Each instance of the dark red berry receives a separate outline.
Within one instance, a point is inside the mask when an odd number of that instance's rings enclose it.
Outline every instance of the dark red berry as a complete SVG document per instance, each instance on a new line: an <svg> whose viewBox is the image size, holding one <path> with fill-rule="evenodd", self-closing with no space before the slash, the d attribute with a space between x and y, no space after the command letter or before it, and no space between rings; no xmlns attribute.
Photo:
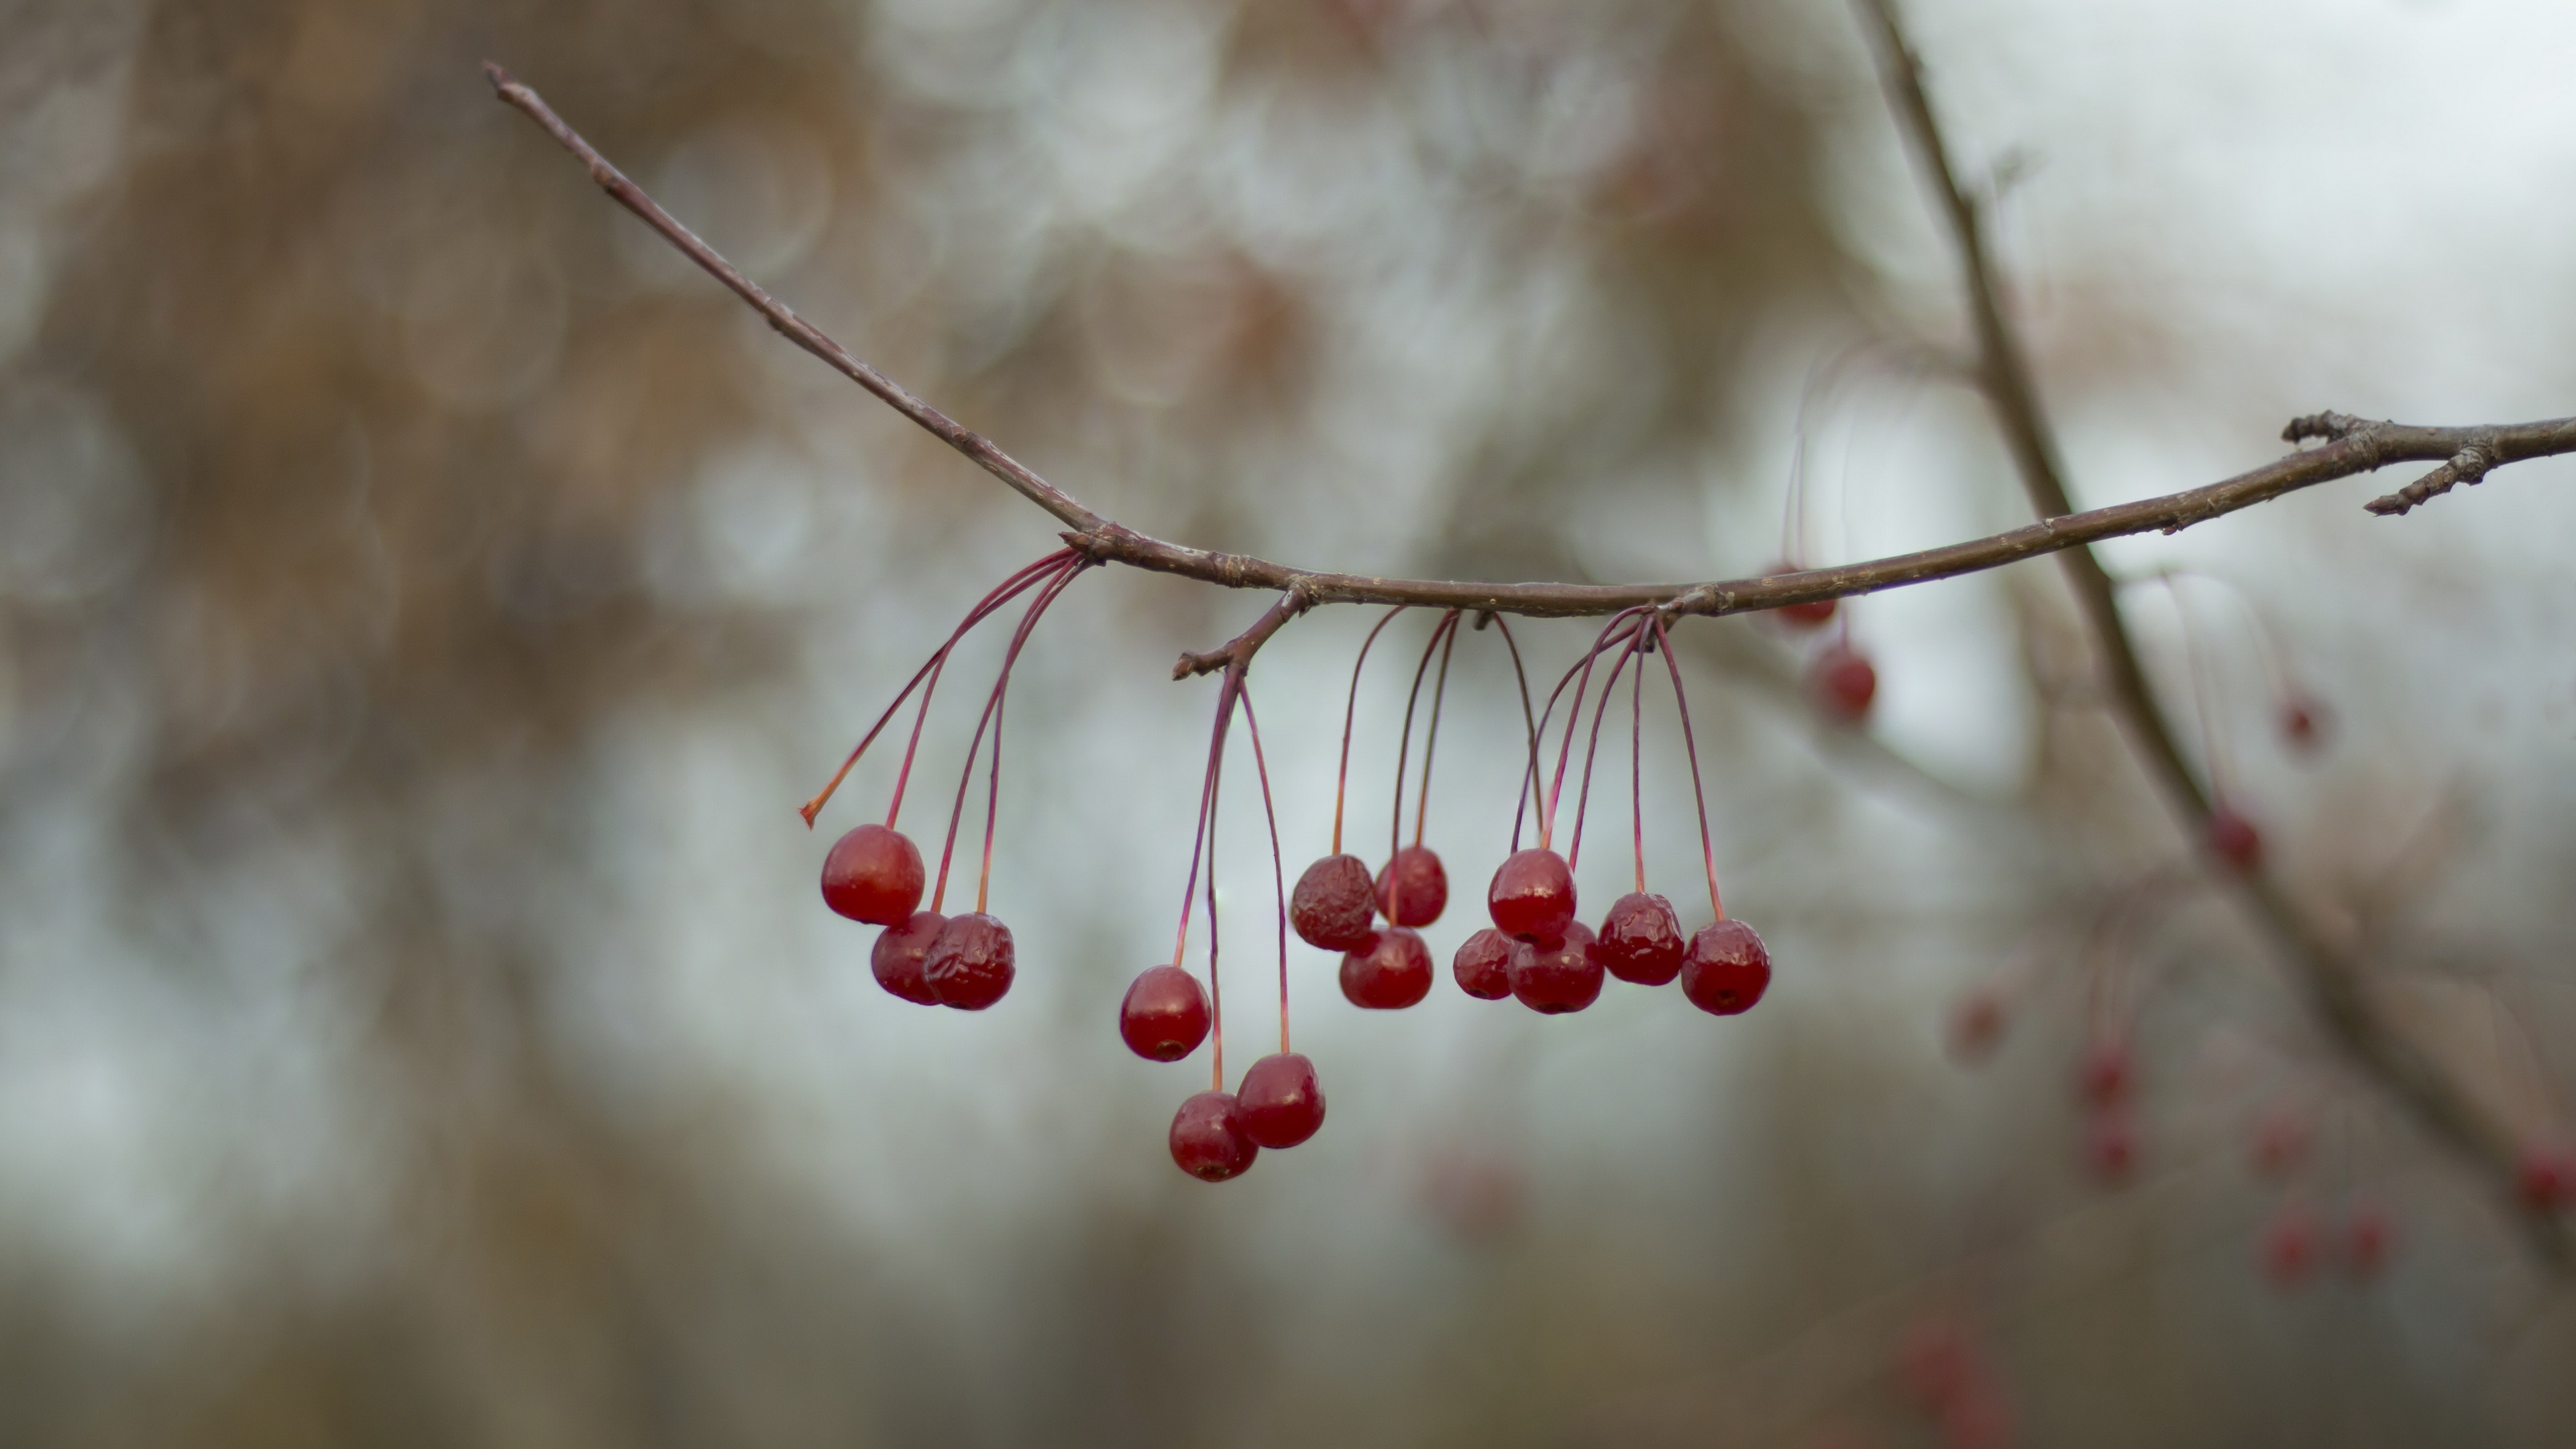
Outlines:
<svg viewBox="0 0 2576 1449"><path fill-rule="evenodd" d="M832 846L820 876L823 898L834 912L855 920L886 926L902 926L919 906L926 878L921 853L907 837L883 825L865 824L850 830Z"/></svg>
<svg viewBox="0 0 2576 1449"><path fill-rule="evenodd" d="M1475 932L1460 947L1454 958L1453 970L1457 983L1464 992L1472 997L1489 1000L1501 999L1511 995L1510 970L1516 943L1499 931L1489 927Z"/></svg>
<svg viewBox="0 0 2576 1449"><path fill-rule="evenodd" d="M1667 898L1635 891L1619 898L1608 911L1591 949L1593 957L1611 976L1636 985L1659 986L1671 982L1681 969L1685 946L1677 918Z"/></svg>
<svg viewBox="0 0 2576 1449"><path fill-rule="evenodd" d="M1169 1149L1176 1164L1191 1175L1207 1182L1221 1182L1239 1175L1251 1166L1259 1147L1243 1130L1236 1096L1213 1090L1196 1094L1185 1101L1176 1114L1169 1132Z"/></svg>
<svg viewBox="0 0 2576 1449"><path fill-rule="evenodd" d="M924 978L926 957L947 919L931 911L917 911L904 924L885 928L871 950L871 967L876 980L886 991L914 1004L932 1005L938 1002Z"/></svg>
<svg viewBox="0 0 2576 1449"><path fill-rule="evenodd" d="M1734 1015L1750 1009L1765 994L1771 975L1769 955L1757 932L1739 920L1724 919L1702 929L1690 940L1680 977L1683 992L1693 1004L1713 1014Z"/></svg>
<svg viewBox="0 0 2576 1449"><path fill-rule="evenodd" d="M1781 606L1770 612L1782 623L1794 629L1808 631L1820 627L1832 619L1837 610L1838 599L1828 598ZM1800 571L1797 565L1784 561L1775 565L1770 572L1781 573Z"/></svg>
<svg viewBox="0 0 2576 1449"><path fill-rule="evenodd" d="M2108 1186L2118 1186L2125 1183L2135 1168L2138 1146L2134 1125L2124 1111L2114 1108L2095 1113L2088 1124L2085 1140L2085 1163L2097 1180Z"/></svg>
<svg viewBox="0 0 2576 1449"><path fill-rule="evenodd" d="M2378 1206L2366 1204L2352 1209L2345 1218L2340 1236L2339 1255L2347 1273L2356 1279L2366 1281L2375 1277L2384 1265L2392 1249L2394 1234L2393 1223L2388 1213Z"/></svg>
<svg viewBox="0 0 2576 1449"><path fill-rule="evenodd" d="M1193 974L1177 966L1159 965L1139 974L1126 993L1119 1012L1119 1031L1124 1042L1138 1055L1157 1062L1175 1062L1189 1055L1207 1037L1211 1019L1209 998Z"/></svg>
<svg viewBox="0 0 2576 1449"><path fill-rule="evenodd" d="M2252 872L2260 863L2262 842L2257 828L2243 815L2228 806L2221 805L2213 809L2207 823L2207 842L2212 852L2239 871Z"/></svg>
<svg viewBox="0 0 2576 1449"><path fill-rule="evenodd" d="M1372 936L1375 905L1374 884L1365 863L1354 855L1342 854L1321 858L1308 867L1293 890L1290 906L1291 924L1300 938L1314 947L1337 951L1364 949Z"/></svg>
<svg viewBox="0 0 2576 1449"><path fill-rule="evenodd" d="M2278 1210L2264 1233L2262 1256L2265 1275L2276 1288L2286 1289L2295 1288L2305 1281L2317 1258L2320 1234L2314 1214L2299 1203L2286 1203Z"/></svg>
<svg viewBox="0 0 2576 1449"><path fill-rule="evenodd" d="M1423 1001L1432 983L1433 963L1427 947L1418 933L1399 925L1381 930L1370 949L1345 953L1338 976L1344 996L1354 1005L1370 1009L1402 1009Z"/></svg>
<svg viewBox="0 0 2576 1449"><path fill-rule="evenodd" d="M1489 912L1496 928L1517 941L1550 946L1562 941L1576 914L1576 890L1565 858L1548 849L1534 848L1516 852L1499 867L1489 887Z"/></svg>
<svg viewBox="0 0 2576 1449"><path fill-rule="evenodd" d="M1436 852L1417 844L1397 850L1376 878L1373 891L1378 910L1393 924L1417 929L1434 923L1444 911L1448 892L1445 870Z"/></svg>
<svg viewBox="0 0 2576 1449"><path fill-rule="evenodd" d="M2109 1107L2125 1100L2132 1084L2131 1056L2125 1044L2114 1040L2098 1040L2089 1047L2078 1069L2078 1088L2085 1100L2097 1107Z"/></svg>
<svg viewBox="0 0 2576 1449"><path fill-rule="evenodd" d="M2563 1210L2576 1200L2576 1154L2542 1146L2529 1146L2522 1151L2517 1167L2517 1187L2527 1207L2539 1214Z"/></svg>
<svg viewBox="0 0 2576 1449"><path fill-rule="evenodd" d="M1867 717L1878 685L1874 668L1863 654L1846 644L1835 644L1820 652L1809 669L1808 686L1818 706L1832 721L1855 726Z"/></svg>
<svg viewBox="0 0 2576 1449"><path fill-rule="evenodd" d="M925 958L923 977L939 1003L962 1010L986 1010L1008 992L1015 975L1014 944L1008 926L989 914L978 912L951 917L941 928Z"/></svg>
<svg viewBox="0 0 2576 1449"><path fill-rule="evenodd" d="M1592 953L1593 932L1579 922L1567 925L1565 939L1551 947L1521 943L1515 951L1510 976L1512 993L1522 1004L1544 1014L1561 1014L1583 1010L1598 998L1604 981L1604 968Z"/></svg>
<svg viewBox="0 0 2576 1449"><path fill-rule="evenodd" d="M1307 1056L1292 1053L1268 1055L1255 1062L1245 1075L1237 1100L1237 1115L1243 1134L1260 1147L1279 1149L1291 1148L1311 1138L1324 1121L1326 1105L1315 1069Z"/></svg>

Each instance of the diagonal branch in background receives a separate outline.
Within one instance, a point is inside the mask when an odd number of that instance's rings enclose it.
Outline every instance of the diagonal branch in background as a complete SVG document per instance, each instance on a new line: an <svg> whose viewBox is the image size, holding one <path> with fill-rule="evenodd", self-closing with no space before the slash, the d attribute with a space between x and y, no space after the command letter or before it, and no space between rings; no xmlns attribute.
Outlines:
<svg viewBox="0 0 2576 1449"><path fill-rule="evenodd" d="M1294 592L1304 606L1332 603L1406 604L1538 616L1603 615L1642 605L1660 605L1668 616L1736 614L1858 594L1972 573L2114 537L2153 531L2169 533L2315 485L2361 474L2400 460L2450 460L2478 447L2496 464L2576 451L2576 417L2499 427L2422 427L2350 419L2323 447L2297 452L2236 477L2177 493L2074 514L2060 491L2044 521L1981 539L1865 562L1727 581L1612 585L1418 580L1335 573L1168 543L1106 519L862 360L758 286L662 208L505 69L485 63L498 98L528 115L582 162L604 190L764 317L771 327L957 450L1068 527L1065 541L1096 559L1227 587ZM1229 661L1223 650L1184 657L1182 673L1210 672Z"/></svg>
<svg viewBox="0 0 2576 1449"><path fill-rule="evenodd" d="M2552 1216L2526 1206L2517 1190L2517 1146L2510 1131L2484 1114L2436 1062L2391 1025L2361 981L2360 963L2332 945L2271 877L2255 871L2238 874L2241 898L2292 966L2311 1008L2345 1057L2406 1109L2436 1139L2466 1158L2515 1213L2543 1261L2562 1274L2574 1266L2567 1237ZM2072 512L2062 464L2019 337L2006 316L1979 200L1961 186L1923 82L1921 59L1906 36L1894 0L1853 0L1870 31L1892 105L1957 243L1978 353L1978 376L2033 506L2046 519ZM2186 762L2152 689L2117 604L2114 582L2088 547L2065 550L2065 567L2101 657L2111 702L2129 737L2194 841L2206 837L2213 804ZM2398 514L2459 482L2475 483L2503 459L2503 430L2461 429L2443 465L2405 490L2367 505L2374 514ZM2377 454L2390 426L2328 413L2292 420L2283 439L2328 438L2327 450L2359 445L2374 455L2365 467L2423 453Z"/></svg>

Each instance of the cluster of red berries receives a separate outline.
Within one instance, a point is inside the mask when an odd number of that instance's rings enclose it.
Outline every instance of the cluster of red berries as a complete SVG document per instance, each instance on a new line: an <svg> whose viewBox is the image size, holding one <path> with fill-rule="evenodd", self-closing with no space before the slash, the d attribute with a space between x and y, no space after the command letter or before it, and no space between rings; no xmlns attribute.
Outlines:
<svg viewBox="0 0 2576 1449"><path fill-rule="evenodd" d="M1228 667L1219 697L1173 959L1140 973L1122 999L1117 1027L1128 1048L1153 1062L1179 1062L1214 1037L1211 1088L1183 1101L1168 1132L1171 1156L1188 1174L1212 1182L1240 1176L1263 1148L1293 1148L1321 1128L1326 1105L1314 1063L1289 1049L1287 933L1341 955L1339 985L1352 1004L1371 1009L1409 1008L1429 995L1435 972L1419 929L1439 920L1449 885L1439 856L1423 843L1433 756L1449 665L1465 615L1449 610L1433 629L1415 676L1397 763L1393 834L1387 863L1375 872L1340 846L1360 669L1399 606L1372 628L1353 669L1331 850L1287 890L1260 731L1241 662ZM1579 1011L1598 998L1606 976L1650 987L1678 981L1687 1000L1712 1014L1737 1015L1759 1001L1771 978L1767 951L1756 932L1723 913L1686 699L1662 616L1650 607L1615 615L1535 716L1509 626L1501 625L1521 687L1531 749L1515 814L1513 850L1488 887L1491 927L1474 933L1455 955L1452 975L1465 993L1487 1000L1510 996L1547 1015ZM923 666L804 813L809 823L914 691L922 694L885 823L857 826L834 844L823 869L823 896L839 914L885 927L871 954L878 983L906 1001L980 1011L1002 998L1014 980L1014 946L1008 927L986 911L997 803L1001 725L1010 672L1038 619L1089 561L1069 548L1022 569L986 595ZM1225 1090L1223 997L1217 988L1214 832L1224 747L1238 704L1250 735L1269 823L1279 908L1280 1050L1255 1062L1234 1091ZM951 651L978 622L1033 589L970 743L928 911L920 909L926 875L920 850L894 827L935 689ZM1645 892L1641 761L1643 661L1659 653L1667 664L1691 768L1714 922L1686 939L1669 899ZM1630 665L1632 818L1638 888L1614 902L1597 931L1577 920L1574 876L1591 776L1611 695ZM987 731L992 737L984 858L974 913L939 914L966 796ZM1551 849L1558 805L1587 701L1593 718L1568 854ZM1440 669L1432 688L1411 845L1403 844L1404 788L1416 710L1435 657ZM1184 965L1202 863L1206 865L1210 948L1206 984ZM1541 780L1540 741L1571 686L1553 778ZM1539 844L1520 849L1521 819L1535 812ZM1595 666L1613 660L1597 695L1590 694Z"/></svg>
<svg viewBox="0 0 2576 1449"><path fill-rule="evenodd" d="M2285 1189L2259 1240L2259 1263L2267 1281L2284 1292L2302 1286L2321 1265L2331 1262L2357 1283L2377 1278L2395 1249L2394 1218L2383 1206L2367 1198L2352 1198L2332 1217L2313 1207L2298 1184L2309 1155L2312 1134L2305 1116L2278 1108L2265 1112L2256 1122L2249 1158L2257 1178Z"/></svg>

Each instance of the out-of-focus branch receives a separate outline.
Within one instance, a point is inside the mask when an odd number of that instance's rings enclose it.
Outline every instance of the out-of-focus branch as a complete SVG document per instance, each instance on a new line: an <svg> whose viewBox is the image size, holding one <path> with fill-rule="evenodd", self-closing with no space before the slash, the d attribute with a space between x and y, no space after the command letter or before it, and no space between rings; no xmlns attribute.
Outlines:
<svg viewBox="0 0 2576 1449"><path fill-rule="evenodd" d="M2389 1024L2362 982L2358 962L2331 945L2269 875L2243 871L2240 896L2291 963L2318 1019L2349 1060L2410 1112L2423 1127L2474 1165L2517 1215L2543 1260L2559 1272L2571 1267L2570 1245L2553 1217L2524 1208L2516 1190L2517 1148L2510 1131L2484 1114L2441 1068ZM1921 61L1905 34L1894 0L1853 0L1872 36L1891 101L1957 244L1979 356L1978 375L2032 504L2044 518L2071 513L2064 470L2019 337L2006 316L1978 197L1961 186L1923 82ZM2194 842L2205 839L2213 803L2185 760L2144 671L2117 604L2114 582L2088 547L2076 546L2061 555L2099 653L2113 710ZM2399 513L2458 482L2475 482L2506 455L2497 431L2462 428L2458 446L2433 473L2392 497L2367 505L2373 513ZM2368 456L2353 460L2363 470L2418 453L2379 453L2392 436L2390 426L2328 413L2294 420L2284 431L2285 442L2324 437L2328 449L2359 448Z"/></svg>
<svg viewBox="0 0 2576 1449"><path fill-rule="evenodd" d="M2172 494L2073 514L2061 489L2041 509L2043 521L1989 537L1860 563L1717 582L1606 585L1398 579L1304 569L1255 557L1202 550L1156 539L1097 514L987 440L938 411L794 313L672 217L505 69L487 62L486 69L500 99L527 114L585 164L599 186L761 314L775 330L839 371L1067 525L1066 541L1092 558L1231 588L1293 591L1302 608L1327 603L1403 604L1539 616L1599 615L1655 604L1668 616L1736 614L1853 595L1982 571L2052 552L2076 550L2093 541L2152 531L2172 532L2311 486L2363 473L2394 461L2455 459L2474 446L2496 463L2576 451L2576 417L2498 427L2448 428L2367 422L2320 448L2297 452L2233 478ZM1184 672L1207 672L1226 662L1219 653L1184 657ZM2034 420L2031 434L2045 459L2047 445ZM2190 784L2177 757L2175 778Z"/></svg>

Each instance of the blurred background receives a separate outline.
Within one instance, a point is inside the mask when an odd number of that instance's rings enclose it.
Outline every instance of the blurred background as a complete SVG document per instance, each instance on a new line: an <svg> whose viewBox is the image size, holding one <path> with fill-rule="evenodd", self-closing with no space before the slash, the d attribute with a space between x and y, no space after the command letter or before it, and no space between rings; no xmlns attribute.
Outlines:
<svg viewBox="0 0 2576 1449"><path fill-rule="evenodd" d="M1521 709L1492 633L1458 647L1429 818L1453 885L1432 999L1399 1014L1350 1009L1322 952L1291 946L1291 1009L1332 1105L1320 1137L1214 1189L1172 1169L1165 1124L1208 1067L1140 1062L1112 1030L1126 980L1168 951L1215 686L1166 678L1266 601L1120 570L1082 579L1017 671L991 898L1019 939L1020 984L986 1014L912 1008L874 986L864 929L815 898L829 840L883 810L893 759L873 753L810 835L793 813L984 586L1055 545L1046 518L782 341L603 197L476 69L504 62L681 217L827 331L1102 511L1158 536L1340 569L1509 578L1711 578L1950 542L2027 516L1977 399L1958 386L1954 274L1844 7L1773 0L629 0L621 5L19 0L0 12L0 1441L30 1445L2563 1444L2576 1312L2484 1192L2339 1064L2258 942L2205 882L2100 710L2054 563L1858 600L1815 636L1760 619L1690 622L1682 641L1728 906L1769 938L1779 978L1756 1012L1723 1021L1634 986L1562 1019L1461 996L1445 968L1509 839ZM1964 169L1994 191L2003 252L2084 504L2176 490L2268 460L2293 412L2495 423L2575 412L2576 12L2543 0L1917 1L1913 22ZM2366 479L2106 552L2176 722L2307 907L2360 942L2409 1023L2493 1113L2536 1144L2570 1133L2576 707L2565 463L2523 464L2398 522L2365 517ZM1326 849L1342 694L1369 612L1328 609L1292 626L1254 672L1291 874ZM1233 1070L1275 1030L1272 883L1253 783L1235 770L1217 835ZM1423 615L1393 625L1358 693L1352 840L1373 861ZM1696 824L1667 704L1648 701L1646 864L1695 928ZM906 827L932 844L1000 641L979 635L935 710ZM1845 629L1881 682L1856 726L1815 709L1800 675ZM1618 788L1581 874L1595 907L1627 886ZM2133 1063L2118 1116L2086 1101L2078 1064L2109 1043ZM1520 631L1549 678L1593 626Z"/></svg>

